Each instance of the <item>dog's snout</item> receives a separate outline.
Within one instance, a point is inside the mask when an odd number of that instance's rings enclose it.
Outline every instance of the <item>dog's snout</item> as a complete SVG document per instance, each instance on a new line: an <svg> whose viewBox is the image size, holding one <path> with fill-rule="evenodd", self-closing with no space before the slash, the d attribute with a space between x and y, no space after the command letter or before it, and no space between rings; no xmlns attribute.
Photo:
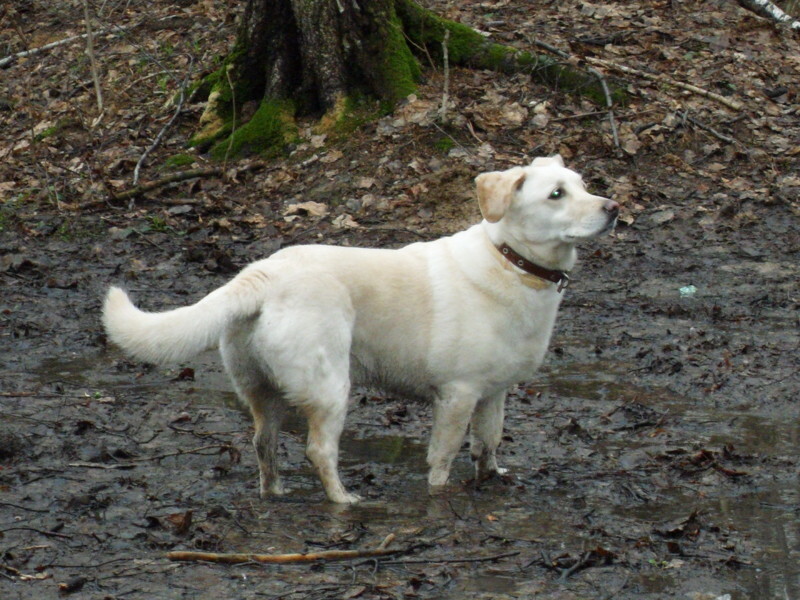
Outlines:
<svg viewBox="0 0 800 600"><path fill-rule="evenodd" d="M603 210L611 216L615 217L619 214L619 210L620 206L618 202L611 200L607 200L603 206Z"/></svg>

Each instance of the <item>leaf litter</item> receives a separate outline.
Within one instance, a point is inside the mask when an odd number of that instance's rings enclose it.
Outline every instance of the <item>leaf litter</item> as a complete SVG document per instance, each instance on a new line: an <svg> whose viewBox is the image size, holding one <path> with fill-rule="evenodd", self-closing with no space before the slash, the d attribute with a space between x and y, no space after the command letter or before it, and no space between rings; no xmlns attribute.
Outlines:
<svg viewBox="0 0 800 600"><path fill-rule="evenodd" d="M174 98L188 69L199 76L231 47L241 2L98 4L96 45L107 107L99 122L82 42L64 44L5 65L0 98L0 261L3 364L0 373L0 593L5 599L45 596L167 598L189 591L197 598L663 598L776 598L800 589L797 552L791 545L797 497L798 290L798 39L730 2L564 3L532 6L513 2L427 3L432 10L472 25L494 40L529 50L541 41L579 59L597 58L644 72L667 74L670 80L604 73L629 91L629 103L614 108L619 148L604 107L532 82L527 76L452 70L446 125L438 124L444 73L431 71L417 93L394 111L341 140L315 133L310 122L288 157L249 169L229 162L219 176L177 181L121 203L109 198L131 187L134 167L175 111ZM303 420L291 419L281 436L282 458L293 493L281 502L258 499L249 419L237 409L218 363L210 357L166 371L128 361L106 346L97 316L103 289L121 282L150 307L177 306L197 299L249 262L293 243L327 243L389 247L448 234L478 220L472 181L476 174L556 152L581 171L592 189L620 201L624 211L615 237L583 249L542 376L511 393L501 457L511 473L498 480L475 482L462 455L448 496L426 498L424 450L431 409L399 398L358 390L342 449L344 478L367 502L344 511L327 505L303 457ZM0 52L5 56L84 32L79 2L16 4L0 16ZM275 553L376 548L391 533L405 554L387 559L297 567L170 563L164 553L174 550ZM199 169L218 166L184 146L203 107L191 98L143 165L143 181L157 181L179 162ZM694 84L745 105L741 112L669 82Z"/></svg>

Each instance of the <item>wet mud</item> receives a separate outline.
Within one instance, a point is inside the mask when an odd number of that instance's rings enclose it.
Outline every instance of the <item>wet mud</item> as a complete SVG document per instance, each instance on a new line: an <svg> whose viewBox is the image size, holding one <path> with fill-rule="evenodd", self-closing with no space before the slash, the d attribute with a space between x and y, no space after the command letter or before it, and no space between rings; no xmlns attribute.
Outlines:
<svg viewBox="0 0 800 600"><path fill-rule="evenodd" d="M97 128L83 45L65 45L4 69L0 116L0 530L0 600L320 599L767 600L800 600L800 225L797 149L796 38L744 13L734 2L662 3L550 3L544 15L524 3L430 3L432 8L490 32L494 39L531 49L530 32L579 56L599 55L701 84L747 104L740 113L660 83L630 78L631 105L615 107L623 144L615 145L604 108L517 75L451 70L452 124L444 130L436 121L443 88L442 73L429 72L415 97L342 139L315 135L312 123L300 123L301 142L283 159L226 164L224 177L189 179L122 202L108 197L130 186L134 166L174 113L164 107L164 64L207 69L232 46L240 2L122 3L133 12L123 19L112 2L108 26L149 13L184 16L149 29L133 27L125 40L98 38L97 52L106 74L108 113ZM349 508L329 504L304 457L305 423L295 415L285 422L279 458L290 493L279 499L259 499L250 417L239 407L214 353L166 369L132 362L106 343L98 313L107 285L120 284L145 308L160 310L196 301L250 262L299 242L392 247L453 233L478 219L473 177L558 151L585 177L591 191L619 199L624 213L615 234L582 247L541 374L510 391L500 462L510 471L502 478L475 483L466 449L458 456L446 494L427 494L425 455L431 407L371 390L355 390L341 448L342 481L365 501ZM143 182L161 178L180 162L208 168L210 162L185 148L203 109L189 104L144 164ZM168 552L288 554L375 550L389 538L393 555L299 564L181 562L170 560ZM52 40L83 32L79 3L31 4L32 34ZM0 33L6 52L22 50L13 21L4 21Z"/></svg>
<svg viewBox="0 0 800 600"><path fill-rule="evenodd" d="M186 303L230 277L188 261L184 237L164 233L88 245L53 240L17 248L19 256L5 272L0 473L0 538L3 598L55 597L59 593L88 598L463 598L800 598L798 466L796 228L777 236L772 222L784 222L780 207L770 207L752 228L734 231L730 240L700 241L684 219L659 228L621 227L615 236L584 249L576 281L566 297L542 376L511 391L501 456L510 474L497 480L474 482L466 451L458 459L447 494L427 496L425 456L430 407L368 390L356 391L341 447L344 483L366 499L359 506L343 507L328 504L303 455L304 421L293 416L281 437L281 461L291 493L279 500L259 500L250 419L239 407L214 353L168 370L130 362L105 343L97 313L105 284L125 278L143 305L157 307ZM281 553L374 548L390 533L398 554L387 558L272 566L171 562L165 553L178 549L223 552ZM232 262L256 254L265 239L243 244L221 237L215 243ZM104 215L85 216L86 225L101 226ZM687 297L679 288L692 284L697 291Z"/></svg>

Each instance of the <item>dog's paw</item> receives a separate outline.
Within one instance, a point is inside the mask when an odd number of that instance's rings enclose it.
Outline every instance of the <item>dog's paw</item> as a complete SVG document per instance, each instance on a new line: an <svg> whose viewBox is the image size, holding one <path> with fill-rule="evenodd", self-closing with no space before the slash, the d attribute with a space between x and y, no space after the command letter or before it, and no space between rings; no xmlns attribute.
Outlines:
<svg viewBox="0 0 800 600"><path fill-rule="evenodd" d="M428 484L428 494L433 497L445 495L448 491L450 487L446 484L436 485Z"/></svg>
<svg viewBox="0 0 800 600"><path fill-rule="evenodd" d="M286 494L289 490L283 484L281 480L276 480L265 486L263 484L260 489L260 497L264 499L269 498L275 496L282 496Z"/></svg>
<svg viewBox="0 0 800 600"><path fill-rule="evenodd" d="M330 500L338 504L354 504L359 502L363 499L359 495L347 492L342 492L344 493L338 494L334 497L330 497Z"/></svg>

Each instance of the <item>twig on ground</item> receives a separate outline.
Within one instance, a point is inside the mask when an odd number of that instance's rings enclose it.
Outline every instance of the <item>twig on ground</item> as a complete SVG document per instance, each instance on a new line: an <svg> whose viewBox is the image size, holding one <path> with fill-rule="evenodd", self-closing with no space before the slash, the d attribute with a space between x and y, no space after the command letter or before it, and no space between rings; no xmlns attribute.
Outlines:
<svg viewBox="0 0 800 600"><path fill-rule="evenodd" d="M52 42L39 47L22 51L0 58L0 69L13 63L17 59L29 57L75 41L81 40L86 38L88 34L80 34ZM102 30L94 33L94 38L105 35L121 35L143 24L146 20L142 20L130 25L124 26L120 26L116 25L108 29ZM168 21L183 17L179 14L164 16L156 20L156 23L162 24Z"/></svg>
<svg viewBox="0 0 800 600"><path fill-rule="evenodd" d="M136 465L131 463L113 463L109 464L84 461L68 463L68 467L107 470L124 470L136 468Z"/></svg>
<svg viewBox="0 0 800 600"><path fill-rule="evenodd" d="M87 34L81 34L46 44L40 47L18 52L0 59L0 68L4 67L12 63L17 59L26 57L41 53L71 42L84 39L89 35ZM116 26L111 29L103 30L94 34L96 36L111 34L117 34L126 32L142 24L143 20L134 24L127 26Z"/></svg>
<svg viewBox="0 0 800 600"><path fill-rule="evenodd" d="M395 535L394 533L390 533L385 537L383 541L379 544L378 549L384 549L388 547L394 540L396 536Z"/></svg>
<svg viewBox="0 0 800 600"><path fill-rule="evenodd" d="M630 67L595 57L584 57L587 62L600 66L653 81L657 81L675 87L689 91L716 101L734 110L743 110L743 104L733 99L725 97L715 93L696 86L672 79L662 74L655 74L646 72Z"/></svg>
<svg viewBox="0 0 800 600"><path fill-rule="evenodd" d="M22 575L21 571L11 566L0 563L0 569L13 576L18 577Z"/></svg>
<svg viewBox="0 0 800 600"><path fill-rule="evenodd" d="M467 126L468 129L471 134L481 145L484 144L484 140L481 139L475 132L474 127L471 122L472 121L467 120L466 122Z"/></svg>
<svg viewBox="0 0 800 600"><path fill-rule="evenodd" d="M483 557L460 558L452 559L413 559L397 560L381 561L382 564L391 565L416 564L448 564L471 563L492 562L506 558L518 556L521 552L516 551Z"/></svg>
<svg viewBox="0 0 800 600"><path fill-rule="evenodd" d="M91 23L91 18L88 0L83 0L83 7L86 32L86 55L88 56L90 64L90 70L94 85L98 110L98 115L91 123L92 127L98 126L104 114L104 106L103 97L94 49L94 35Z"/></svg>
<svg viewBox="0 0 800 600"><path fill-rule="evenodd" d="M227 172L221 167L191 169L186 171L177 172L154 181L136 186L130 189L111 196L111 200L118 201L129 199L170 184L196 178L220 176ZM235 168L237 173L241 173L256 170L265 167L265 163L255 162ZM104 202L96 200L76 206L74 208L82 209L101 204Z"/></svg>
<svg viewBox="0 0 800 600"><path fill-rule="evenodd" d="M690 122L696 126L710 133L715 137L727 143L732 144L736 144L737 140L734 138L725 135L721 133L691 116L686 113L685 118Z"/></svg>
<svg viewBox="0 0 800 600"><path fill-rule="evenodd" d="M760 16L768 19L780 24L786 24L795 31L800 31L800 21L785 12L778 6L769 0L737 0L741 6Z"/></svg>
<svg viewBox="0 0 800 600"><path fill-rule="evenodd" d="M0 397L15 398L64 398L66 394L47 393L37 392L19 391L21 392L0 392ZM1 412L0 414L7 414Z"/></svg>
<svg viewBox="0 0 800 600"><path fill-rule="evenodd" d="M606 115L608 111L602 110L594 111L563 116L550 119L550 122L557 122L561 121L591 117L595 116ZM624 114L615 116L618 118L623 120L629 118L638 117L645 114L661 111L660 107L651 109Z"/></svg>
<svg viewBox="0 0 800 600"><path fill-rule="evenodd" d="M450 34L450 30L446 29L442 43L444 78L444 82L441 106L439 112L439 120L443 125L447 125L447 105L449 101L449 81L450 77L448 47Z"/></svg>
<svg viewBox="0 0 800 600"><path fill-rule="evenodd" d="M469 149L464 146L450 134L434 121L432 122L433 126L439 130L442 134L448 137L448 138L468 155L472 155L473 154ZM469 122L467 121L467 122L469 126ZM471 124L469 128L471 129ZM476 139L478 139L476 135ZM474 136L474 130L473 133Z"/></svg>
<svg viewBox="0 0 800 600"><path fill-rule="evenodd" d="M377 549L349 550L336 550L305 553L271 554L239 553L226 554L190 551L175 551L167 553L167 558L174 561L201 561L228 564L238 564L254 562L266 564L292 564L347 560L394 555L410 551L406 548L393 549L379 548Z"/></svg>
<svg viewBox="0 0 800 600"><path fill-rule="evenodd" d="M192 61L190 61L185 77L180 87L180 95L177 107L171 118L159 132L153 142L144 152L140 158L134 170L133 185L137 187L139 180L140 170L146 158L160 143L169 127L172 125L182 111L185 98L185 92L187 85L188 79L192 70ZM133 197L130 198L129 209L133 208Z"/></svg>
<svg viewBox="0 0 800 600"><path fill-rule="evenodd" d="M225 68L226 77L229 85L231 96L232 117L231 124L231 131L228 140L228 144L223 162L223 167L227 167L228 158L232 147L237 124L236 102L235 89L230 75L230 71L233 67L232 63Z"/></svg>
<svg viewBox="0 0 800 600"><path fill-rule="evenodd" d="M615 147L620 148L618 129L613 109L613 102L611 98L610 91L606 79L600 72L593 68L589 67L587 71L598 79L604 94L607 109L607 113ZM549 44L535 39L531 37L529 41L535 45L545 49L567 60L572 58L569 54Z"/></svg>
<svg viewBox="0 0 800 600"><path fill-rule="evenodd" d="M223 451L238 452L233 445L225 443L222 444L215 444L207 445L187 450L178 450L155 455L131 459L129 462L133 463L144 462L189 454L200 454L207 450L217 450L220 455Z"/></svg>
<svg viewBox="0 0 800 600"><path fill-rule="evenodd" d="M20 505L12 503L6 502L0 502L0 506L5 506L14 508L20 510L24 510L29 512L42 513L49 513L52 511L49 509L38 509L27 507Z"/></svg>
<svg viewBox="0 0 800 600"><path fill-rule="evenodd" d="M0 534L5 533L11 531L31 531L42 535L46 537L51 537L63 539L72 539L72 536L67 534L62 534L54 531L50 531L42 530L37 528L25 526L18 526L16 527L11 527L4 529L0 530Z"/></svg>
<svg viewBox="0 0 800 600"><path fill-rule="evenodd" d="M89 468L109 470L116 469L129 469L134 468L140 463L191 454L199 454L209 456L203 451L210 450L217 450L217 454L227 451L238 461L238 451L233 445L225 443L219 444L211 444L187 450L178 450L155 455L129 459L126 463L102 463L81 461L68 463L68 466L79 468Z"/></svg>
<svg viewBox="0 0 800 600"><path fill-rule="evenodd" d="M24 47L28 49L30 45L27 37L21 27L19 21L16 17L16 12L12 9L5 13L6 16L8 16L12 24Z"/></svg>
<svg viewBox="0 0 800 600"><path fill-rule="evenodd" d="M561 575L559 579L562 583L566 581L571 575L588 565L593 554L590 550L581 557L570 567L561 571Z"/></svg>
<svg viewBox="0 0 800 600"><path fill-rule="evenodd" d="M222 167L214 167L210 168L204 168L192 169L172 174L148 183L139 185L113 196L112 200L122 200L129 199L169 184L195 178L217 176L222 175L223 171Z"/></svg>

